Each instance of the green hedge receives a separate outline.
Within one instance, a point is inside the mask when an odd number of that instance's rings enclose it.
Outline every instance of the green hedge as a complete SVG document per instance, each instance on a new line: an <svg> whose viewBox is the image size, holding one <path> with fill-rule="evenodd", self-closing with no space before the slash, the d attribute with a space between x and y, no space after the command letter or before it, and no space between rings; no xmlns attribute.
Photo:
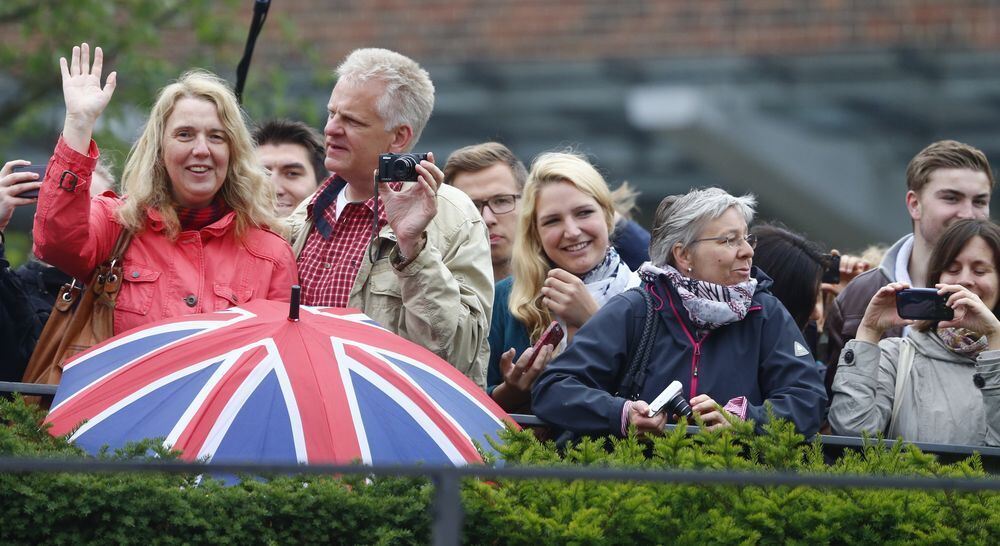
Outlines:
<svg viewBox="0 0 1000 546"><path fill-rule="evenodd" d="M842 544L990 544L1000 538L1000 495L993 493L750 486L707 486L541 480L469 481L465 481L462 492L465 511L464 542L470 544ZM191 476L140 474L8 474L0 475L0 544L428 544L432 488L426 480L362 476L330 477L280 477L269 481L251 480L229 488L209 479L197 485ZM551 443L541 444L528 432L507 432L501 452L508 465L561 465L761 471L783 470L806 473L986 477L978 457L946 466L911 446L888 449L876 442L861 452L849 452L830 466L824 462L819 443L805 444L788 423L774 423L764 435L755 435L750 425L740 424L729 430L687 436L681 431L653 439L584 440L561 455ZM17 401L0 401L0 456L84 457L78 449L48 434L40 425L42 413ZM100 457L110 459L173 457L150 440Z"/></svg>

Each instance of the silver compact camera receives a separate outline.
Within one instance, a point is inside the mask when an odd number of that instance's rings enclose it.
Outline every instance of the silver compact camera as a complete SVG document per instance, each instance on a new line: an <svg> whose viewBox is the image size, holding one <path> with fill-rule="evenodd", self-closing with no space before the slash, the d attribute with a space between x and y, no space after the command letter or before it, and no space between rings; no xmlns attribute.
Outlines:
<svg viewBox="0 0 1000 546"><path fill-rule="evenodd" d="M675 380L666 387L649 405L649 411L648 416L652 417L663 411L667 411L668 415L672 414L685 417L691 419L693 415L692 409L682 394L682 386L680 382Z"/></svg>

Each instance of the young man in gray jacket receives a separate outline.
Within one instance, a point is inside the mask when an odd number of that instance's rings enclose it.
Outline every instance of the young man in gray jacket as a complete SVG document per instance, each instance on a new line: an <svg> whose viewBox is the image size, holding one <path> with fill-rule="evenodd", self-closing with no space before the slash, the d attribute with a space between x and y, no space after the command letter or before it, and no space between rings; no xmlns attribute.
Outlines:
<svg viewBox="0 0 1000 546"><path fill-rule="evenodd" d="M846 343L855 337L862 317L871 299L880 288L892 282L905 282L915 287L926 286L928 261L932 249L943 231L955 221L968 218L988 218L990 197L995 181L988 159L979 149L957 141L946 140L933 143L922 150L910 161L906 171L907 187L905 202L912 221L912 233L905 235L888 250L879 266L858 276L837 296L825 319L824 330L828 336L827 354L819 356L828 364L826 383L829 396L841 350ZM884 337L899 337L903 333L901 329L895 328L885 332Z"/></svg>

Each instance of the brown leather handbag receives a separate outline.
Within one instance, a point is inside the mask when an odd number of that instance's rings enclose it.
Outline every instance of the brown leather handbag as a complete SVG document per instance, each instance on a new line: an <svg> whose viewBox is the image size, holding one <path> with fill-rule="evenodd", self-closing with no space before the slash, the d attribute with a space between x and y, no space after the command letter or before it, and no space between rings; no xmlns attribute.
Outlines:
<svg viewBox="0 0 1000 546"><path fill-rule="evenodd" d="M132 234L128 229L123 229L108 260L97 267L91 283L84 288L75 281L62 287L30 359L23 378L26 383L57 384L61 381L63 364L67 359L113 336L113 317L116 301L122 282L122 258L132 238Z"/></svg>

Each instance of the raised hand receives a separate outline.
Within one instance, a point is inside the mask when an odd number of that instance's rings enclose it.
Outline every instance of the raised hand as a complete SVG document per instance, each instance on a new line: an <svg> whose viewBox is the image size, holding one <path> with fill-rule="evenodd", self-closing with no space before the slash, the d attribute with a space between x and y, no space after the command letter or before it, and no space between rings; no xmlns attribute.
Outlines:
<svg viewBox="0 0 1000 546"><path fill-rule="evenodd" d="M835 249L830 252L833 256L840 256L839 268L840 276L840 282L836 284L824 283L820 286L823 292L836 296L846 288L847 284L856 277L869 269L873 266L859 257L850 255L842 255Z"/></svg>
<svg viewBox="0 0 1000 546"><path fill-rule="evenodd" d="M541 289L542 297L542 303L565 322L568 328L579 329L598 309L598 305L580 278L562 269L555 268L549 271Z"/></svg>
<svg viewBox="0 0 1000 546"><path fill-rule="evenodd" d="M103 66L103 50L99 47L95 48L93 66L90 62L90 49L88 43L83 43L79 46L74 46L70 61L64 57L60 58L66 115L63 136L67 144L78 152L87 153L94 125L110 100L116 86L116 72L111 72L108 76L105 85L101 87L101 81Z"/></svg>
<svg viewBox="0 0 1000 546"><path fill-rule="evenodd" d="M396 236L400 252L408 259L414 258L420 250L419 246L423 232L437 213L436 193L445 175L434 163L434 154L429 153L428 158L416 166L418 180L414 183L404 183L402 188L397 191L385 187L381 197L384 204L388 223Z"/></svg>
<svg viewBox="0 0 1000 546"><path fill-rule="evenodd" d="M906 283L891 283L878 290L869 303L860 324L856 337L859 340L877 344L886 330L894 327L912 324L914 321L900 318L896 309L896 293L910 286Z"/></svg>

